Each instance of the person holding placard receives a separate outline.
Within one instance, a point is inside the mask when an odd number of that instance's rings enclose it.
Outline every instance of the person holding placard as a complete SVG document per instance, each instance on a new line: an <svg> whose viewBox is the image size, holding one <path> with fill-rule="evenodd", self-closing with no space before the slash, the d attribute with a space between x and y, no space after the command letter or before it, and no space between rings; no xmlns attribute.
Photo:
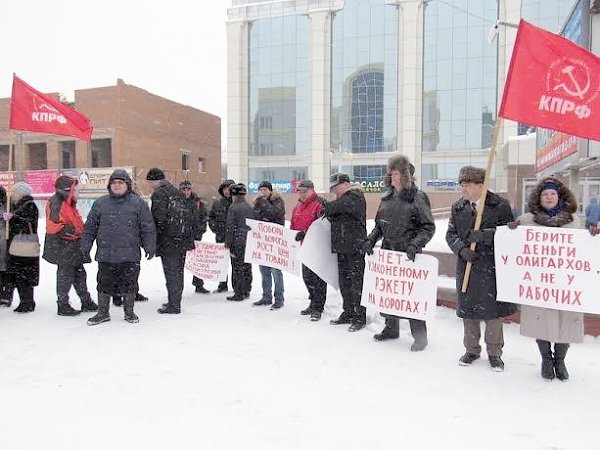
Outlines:
<svg viewBox="0 0 600 450"><path fill-rule="evenodd" d="M571 343L582 343L584 334L583 313L559 310L525 305L521 305L520 328L520 333L525 336L535 338L542 358L541 369L542 378L550 380L557 378L562 381L569 380L569 375L565 363L565 358ZM559 179L548 177L543 179L535 186L530 195L528 206L529 212L520 216L517 221L509 224L509 228L514 229L519 225L568 228L582 228L577 213L577 201L571 191ZM552 347L554 341L554 353Z"/></svg>
<svg viewBox="0 0 600 450"><path fill-rule="evenodd" d="M504 370L504 363L501 358L504 343L502 318L514 313L517 309L514 304L497 301L496 278L496 270L494 256L494 236L496 227L505 225L514 220L508 200L488 190L484 204L479 204L484 185L485 169L469 166L465 166L460 169L458 181L462 191L462 197L452 205L446 238L446 242L457 257L456 268L457 316L463 319L464 333L463 342L467 352L459 359L459 365L468 366L480 358L481 348L479 343L481 335L481 321L485 322L485 339L490 367L495 371L500 372ZM463 279L468 261L473 264L466 292L462 292ZM480 230L473 230L479 208L483 208ZM470 247L472 243L476 244L474 252Z"/></svg>
<svg viewBox="0 0 600 450"><path fill-rule="evenodd" d="M413 181L415 168L405 156L399 155L389 159L387 167L388 173L386 180L390 186L383 196L375 218L375 226L365 242L365 252L373 255L373 247L379 239L383 239L381 249L405 252L409 260L414 261L417 253L421 253L423 248L432 238L435 232L435 222L432 215L429 198L425 193L417 188ZM418 319L409 319L410 327L414 340L410 351L421 351L425 349L428 343L426 322ZM399 338L399 317L385 314L385 328L379 333L374 335L374 339L380 341Z"/></svg>
<svg viewBox="0 0 600 450"><path fill-rule="evenodd" d="M208 216L208 224L211 230L215 235L215 243L225 243L225 235L226 221L228 209L232 203L232 196L229 189L236 184L234 180L226 179L219 186L218 191L221 197L220 199L214 201ZM228 281L226 280L219 283L218 288L212 292L214 293L223 293L228 291Z"/></svg>

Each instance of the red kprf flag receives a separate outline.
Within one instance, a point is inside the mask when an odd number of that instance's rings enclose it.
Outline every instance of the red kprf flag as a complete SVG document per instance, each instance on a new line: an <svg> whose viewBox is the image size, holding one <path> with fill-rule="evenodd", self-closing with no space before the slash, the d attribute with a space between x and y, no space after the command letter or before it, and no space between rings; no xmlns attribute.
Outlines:
<svg viewBox="0 0 600 450"><path fill-rule="evenodd" d="M565 38L541 29L521 20L518 31L499 112L499 116L532 125L560 131L585 138L600 141L600 58Z"/></svg>
<svg viewBox="0 0 600 450"><path fill-rule="evenodd" d="M87 141L91 140L93 128L87 117L62 103L53 97L40 93L15 75L13 81L9 129L38 132L59 135L71 136Z"/></svg>

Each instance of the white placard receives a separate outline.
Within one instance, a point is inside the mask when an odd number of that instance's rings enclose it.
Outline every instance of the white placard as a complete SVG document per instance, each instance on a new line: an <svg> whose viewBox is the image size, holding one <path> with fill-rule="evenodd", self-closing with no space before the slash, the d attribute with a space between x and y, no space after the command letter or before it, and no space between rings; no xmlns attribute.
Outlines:
<svg viewBox="0 0 600 450"><path fill-rule="evenodd" d="M195 241L195 249L191 250L186 253L185 268L197 277L204 280L217 281L226 281L228 272L230 257L229 249L225 248L223 243L208 243L199 241Z"/></svg>
<svg viewBox="0 0 600 450"><path fill-rule="evenodd" d="M495 235L495 256L497 287L497 300L508 302L554 309L600 314L600 297L597 290L600 285L600 236L592 237L587 230L563 228L518 226L514 231L505 226L497 229Z"/></svg>
<svg viewBox="0 0 600 450"><path fill-rule="evenodd" d="M339 291L339 282L337 254L331 252L331 225L328 219L322 218L313 222L308 229L298 253L299 260L323 280L335 289Z"/></svg>
<svg viewBox="0 0 600 450"><path fill-rule="evenodd" d="M430 255L417 254L414 262L410 261L403 252L375 249L374 254L366 257L365 269L362 292L361 305L370 308L376 308L379 312L397 316L425 320L431 319L435 312L437 297L438 259Z"/></svg>
<svg viewBox="0 0 600 450"><path fill-rule="evenodd" d="M301 276L301 264L297 258L297 253L299 244L295 239L297 232L288 229L281 225L268 222L246 219L247 225L251 228L248 232L246 241L245 258L245 263L257 264L276 268L286 272L291 273L297 276Z"/></svg>

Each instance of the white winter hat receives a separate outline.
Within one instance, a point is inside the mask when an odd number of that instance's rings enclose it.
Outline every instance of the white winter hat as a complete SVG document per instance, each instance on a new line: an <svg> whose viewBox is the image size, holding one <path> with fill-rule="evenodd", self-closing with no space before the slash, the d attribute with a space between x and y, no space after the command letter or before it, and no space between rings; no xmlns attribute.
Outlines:
<svg viewBox="0 0 600 450"><path fill-rule="evenodd" d="M31 196L32 192L32 189L30 185L24 182L18 182L14 184L13 188L13 192L19 194L23 196Z"/></svg>

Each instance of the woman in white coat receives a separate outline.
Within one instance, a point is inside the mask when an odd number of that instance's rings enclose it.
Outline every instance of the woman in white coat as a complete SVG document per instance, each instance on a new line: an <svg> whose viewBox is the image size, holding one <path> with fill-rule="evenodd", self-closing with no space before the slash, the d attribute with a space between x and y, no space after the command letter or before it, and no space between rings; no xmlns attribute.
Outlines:
<svg viewBox="0 0 600 450"><path fill-rule="evenodd" d="M546 380L558 379L564 381L568 380L569 374L565 365L565 359L570 343L579 343L583 342L584 326L582 313L522 305L520 320L520 331L522 335L535 338L542 358L541 375ZM510 223L508 228L514 228L518 225L552 227L575 228L581 228L580 221L576 214L577 204L575 197L563 183L552 177L548 177L541 180L535 187L531 193L528 204L529 212L520 216L517 222ZM551 348L554 342L554 354Z"/></svg>

